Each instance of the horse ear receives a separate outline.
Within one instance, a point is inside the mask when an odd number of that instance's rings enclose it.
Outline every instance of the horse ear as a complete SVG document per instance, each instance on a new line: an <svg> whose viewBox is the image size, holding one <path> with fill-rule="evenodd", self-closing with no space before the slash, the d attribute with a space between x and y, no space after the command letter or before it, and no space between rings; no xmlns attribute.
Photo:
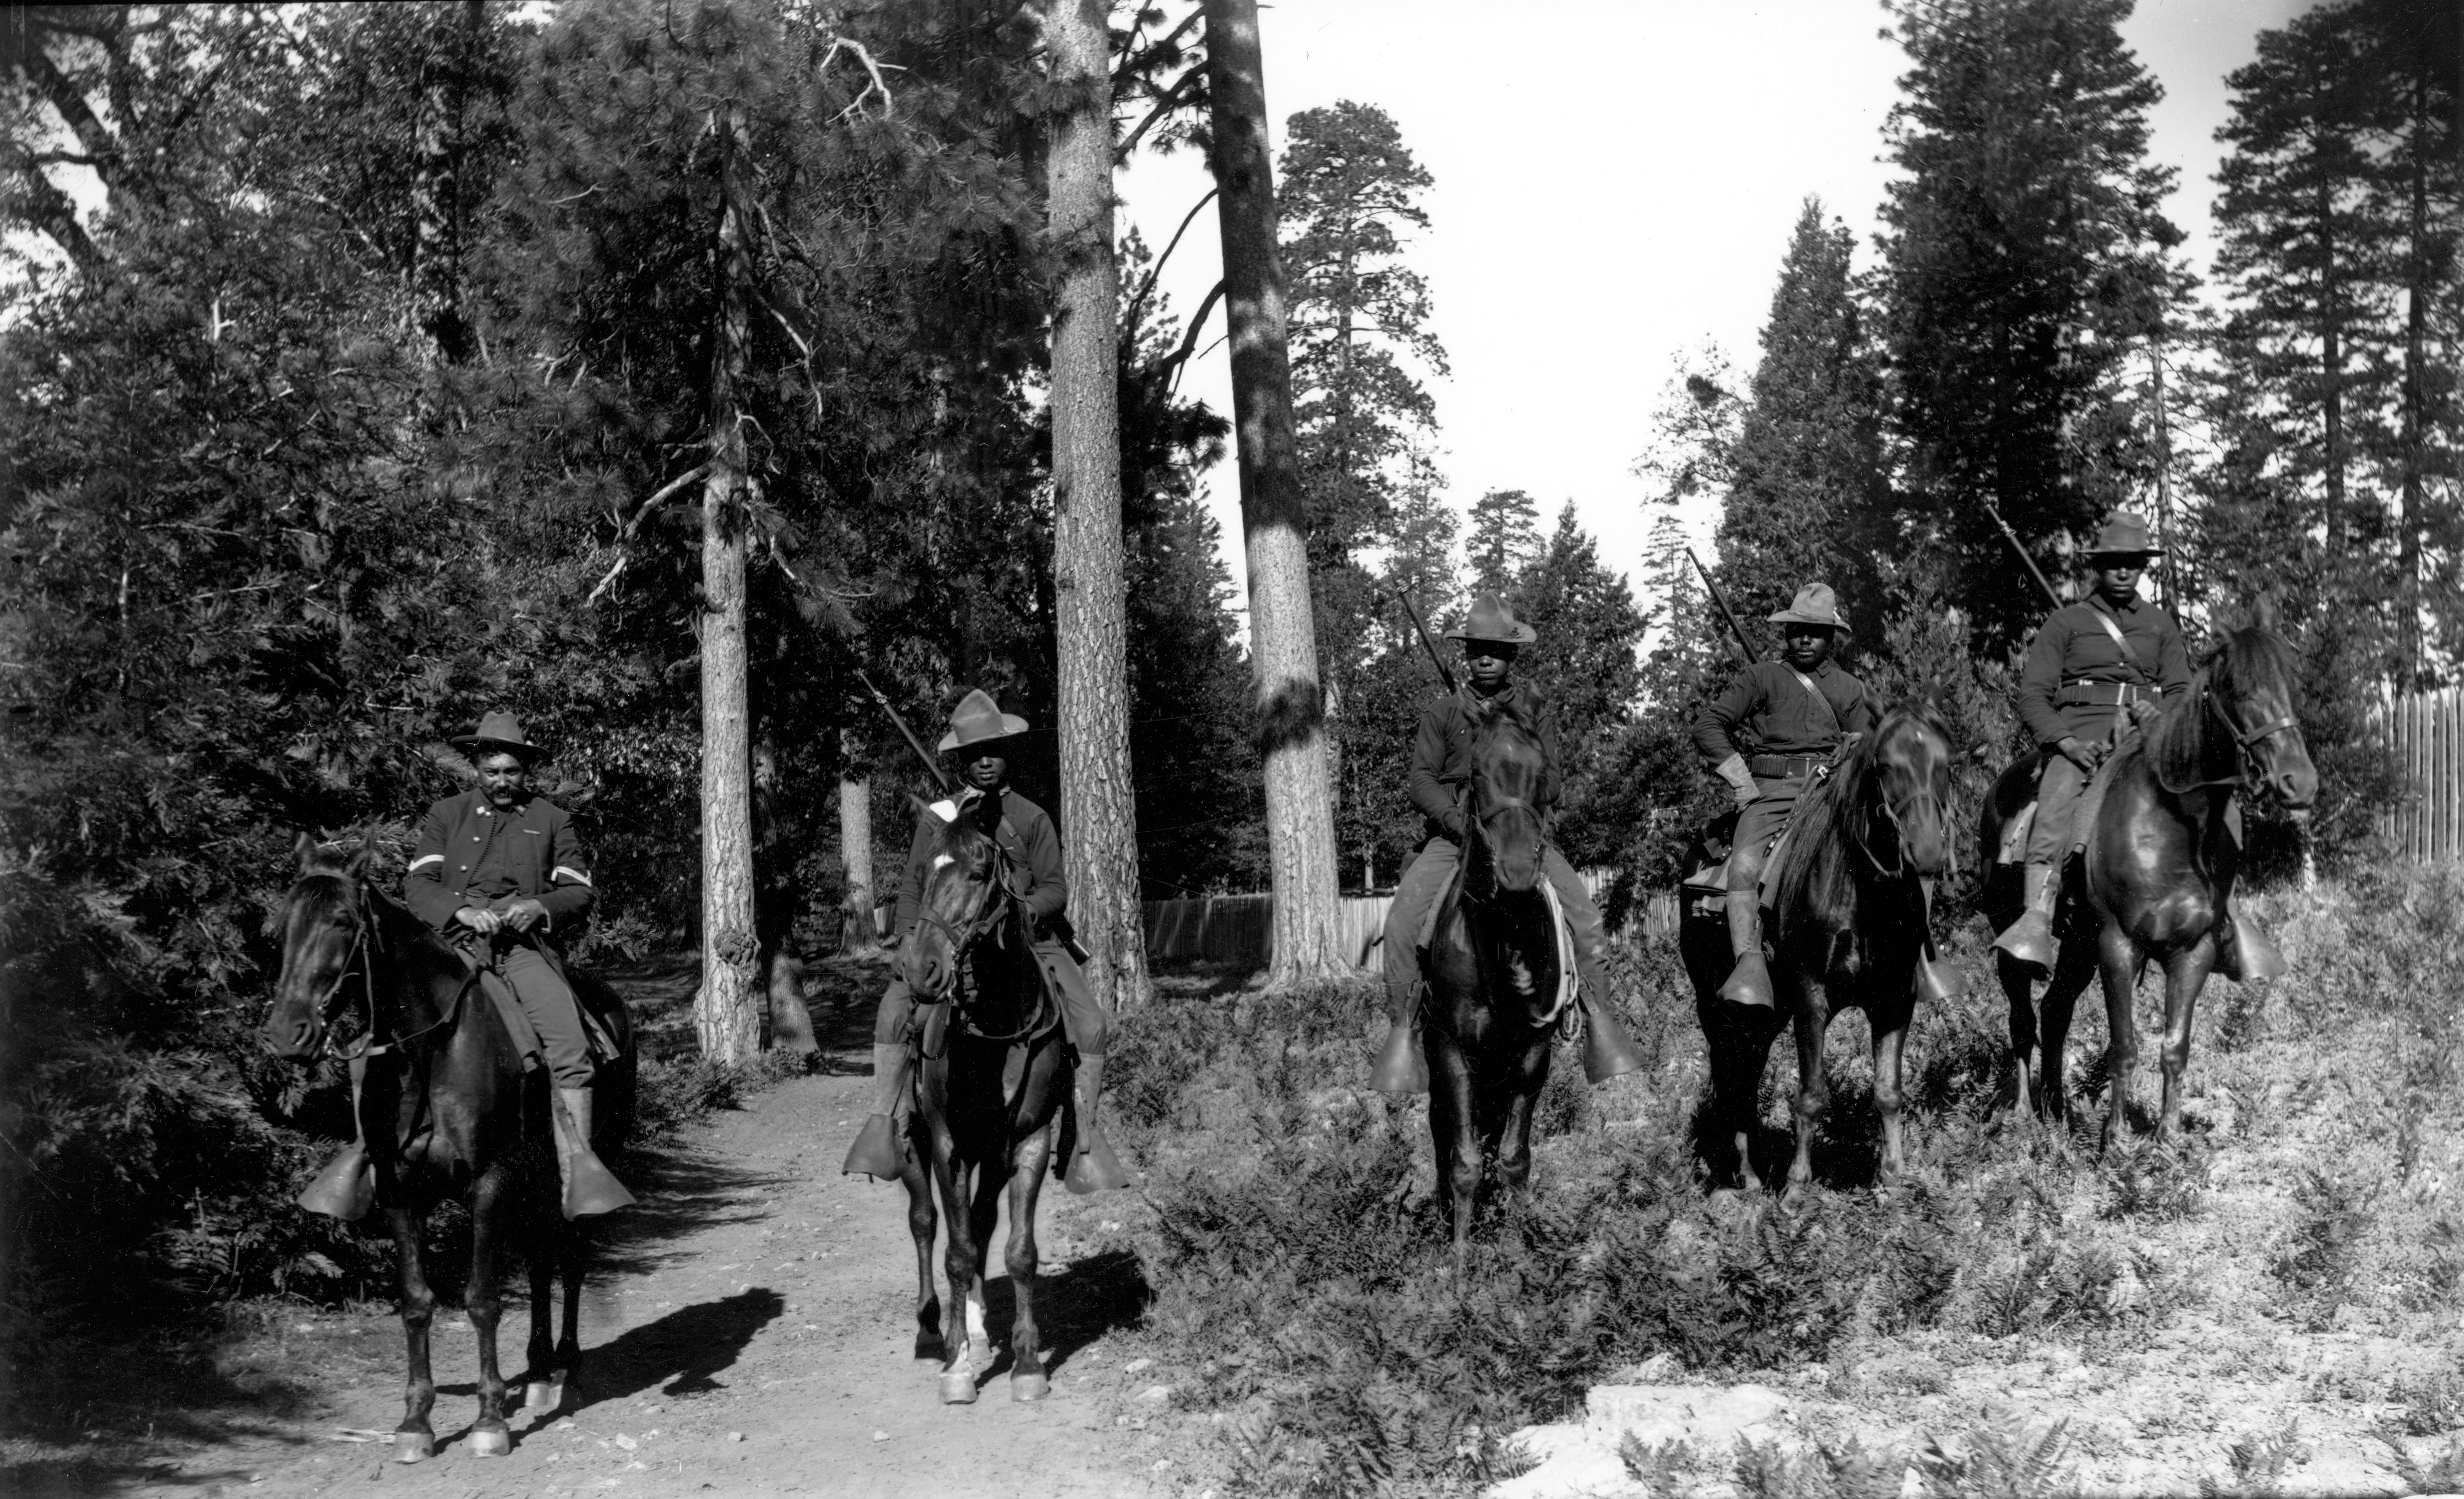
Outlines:
<svg viewBox="0 0 2464 1499"><path fill-rule="evenodd" d="M2280 612L2273 588L2260 592L2250 612L2249 623L2251 627L2273 633L2279 633Z"/></svg>
<svg viewBox="0 0 2464 1499"><path fill-rule="evenodd" d="M343 865L343 874L355 881L363 879L374 856L375 849L372 839L363 838L360 846Z"/></svg>
<svg viewBox="0 0 2464 1499"><path fill-rule="evenodd" d="M299 876L304 876L313 871L317 862L317 840L310 834L302 830L297 837L294 848L293 856L297 865Z"/></svg>

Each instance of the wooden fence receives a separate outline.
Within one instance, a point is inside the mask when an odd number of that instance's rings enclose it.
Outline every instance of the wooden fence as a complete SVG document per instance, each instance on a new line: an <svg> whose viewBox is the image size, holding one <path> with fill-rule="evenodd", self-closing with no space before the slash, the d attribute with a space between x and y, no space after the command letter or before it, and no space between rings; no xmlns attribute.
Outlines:
<svg viewBox="0 0 2464 1499"><path fill-rule="evenodd" d="M2410 794L2381 820L2381 827L2398 856L2425 862L2464 859L2464 689L2452 688L2390 698L2383 721L2389 747L2397 757Z"/></svg>

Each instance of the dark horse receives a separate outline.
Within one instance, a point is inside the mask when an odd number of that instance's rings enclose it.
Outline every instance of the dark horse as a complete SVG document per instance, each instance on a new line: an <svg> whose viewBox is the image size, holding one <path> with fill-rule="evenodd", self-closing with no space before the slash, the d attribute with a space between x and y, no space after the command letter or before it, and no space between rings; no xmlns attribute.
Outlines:
<svg viewBox="0 0 2464 1499"><path fill-rule="evenodd" d="M265 1031L275 1055L305 1064L332 1052L365 1063L358 1112L376 1176L376 1201L387 1217L396 1245L408 1363L405 1418L396 1429L396 1459L417 1462L434 1453L429 1331L436 1299L422 1272L421 1229L430 1211L448 1196L465 1202L471 1217L471 1262L464 1304L479 1348L479 1413L469 1433L474 1457L508 1453L507 1385L498 1365L496 1254L508 1232L518 1236L529 1266L532 1293L526 1402L535 1412L554 1409L580 1366L577 1324L586 1245L581 1227L563 1219L544 1070L526 1075L514 1041L458 951L366 879L367 849L338 862L301 839L301 871L280 916L284 957ZM615 1144L631 1112L634 1059L629 1021L620 999L575 974L575 985L606 1024L620 1050L599 1084L609 1101L593 1133L598 1150ZM563 1288L561 1338L551 1346L554 1280Z"/></svg>
<svg viewBox="0 0 2464 1499"><path fill-rule="evenodd" d="M1551 1069L1552 1036L1566 1004L1556 917L1544 891L1547 831L1533 801L1546 764L1541 739L1511 705L1492 698L1475 700L1462 872L1438 906L1423 963L1430 998L1419 1009L1422 1043L1429 1065L1437 1189L1450 1220L1458 1264L1465 1256L1485 1164L1493 1159L1497 1179L1518 1201L1529 1200L1531 1112Z"/></svg>
<svg viewBox="0 0 2464 1499"><path fill-rule="evenodd" d="M917 1357L940 1356L943 1402L971 1403L978 1396L979 1357L984 1354L983 1270L1006 1181L1010 1228L1006 1253L1015 1311L1010 1341L1012 1397L1021 1402L1045 1399L1050 1388L1033 1312L1038 1262L1034 1222L1043 1179L1050 1165L1073 1078L1059 1012L1033 951L1003 854L995 840L964 814L950 822L919 805L919 823L935 831L919 898L919 917L896 960L925 1015L923 1051L901 1160L919 1274ZM945 1330L931 1263L936 1227L935 1186L952 1226L944 1258L956 1325Z"/></svg>
<svg viewBox="0 0 2464 1499"><path fill-rule="evenodd" d="M2228 635L2183 694L2117 748L2084 841L2086 858L2066 864L2064 910L2056 925L2057 959L2040 1005L2033 1003L2029 968L1997 950L1997 971L2010 1004L2010 1033L2019 1107L2060 1117L2068 1111L2062 1061L2075 1001L2100 971L2106 1002L2111 1103L2102 1132L2107 1144L2124 1119L2138 1043L2132 1002L2140 970L2151 957L2164 966L2167 982L2160 1141L2177 1130L2194 1002L2217 960L2219 933L2239 860L2239 794L2266 795L2300 818L2317 796L2317 777L2295 716L2293 650L2281 637L2255 624ZM1982 840L1989 858L2003 843L2007 825L2034 797L2035 761L2033 757L2003 772L1982 810ZM1998 871L1985 905L1997 933L2020 915L2014 879Z"/></svg>
<svg viewBox="0 0 2464 1499"><path fill-rule="evenodd" d="M1679 942L1696 996L1711 1068L1711 1122L1719 1136L1733 1144L1743 1185L1760 1190L1749 1149L1769 1047L1787 1017L1794 1019L1800 1082L1793 1105L1795 1143L1786 1192L1798 1195L1812 1179L1811 1147L1830 1103L1822 1058L1827 1026L1837 1010L1860 1006L1867 1014L1874 1057L1874 1099L1883 1126L1879 1180L1888 1186L1903 1173L1902 1051L1919 993L1931 884L1949 870L1952 846L1948 815L1950 751L1947 728L1928 707L1894 709L1875 730L1839 753L1828 777L1802 798L1778 853L1763 926L1778 1008L1735 1004L1718 993L1731 964L1724 905L1684 911Z"/></svg>

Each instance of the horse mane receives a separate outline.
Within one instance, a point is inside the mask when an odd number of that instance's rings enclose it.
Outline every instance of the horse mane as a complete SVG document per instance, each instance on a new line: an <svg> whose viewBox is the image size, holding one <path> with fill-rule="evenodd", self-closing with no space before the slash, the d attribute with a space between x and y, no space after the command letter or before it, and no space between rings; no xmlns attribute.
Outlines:
<svg viewBox="0 0 2464 1499"><path fill-rule="evenodd" d="M2298 675L2298 661L2291 645L2274 630L2251 625L2225 635L2201 665L2188 692L2167 702L2143 730L2144 750L2162 785L2169 789L2187 788L2204 779L2203 761L2206 743L2205 716L2199 705L2204 692L2238 704L2268 685L2289 685Z"/></svg>
<svg viewBox="0 0 2464 1499"><path fill-rule="evenodd" d="M1528 795L1546 767L1546 754L1535 712L1520 700L1509 700L1503 695L1484 697L1471 694L1467 712L1477 735L1489 736L1509 727L1520 732L1520 739L1511 742L1520 755L1484 764L1485 758L1475 754L1472 770L1475 778L1486 771L1511 767L1528 772L1530 783L1508 786L1508 795Z"/></svg>
<svg viewBox="0 0 2464 1499"><path fill-rule="evenodd" d="M1834 761L1831 773L1801 799L1791 821L1786 851L1774 893L1774 912L1846 911L1853 902L1853 847L1859 833L1854 823L1864 805L1866 791L1879 767L1881 746L1902 728L1913 724L1948 742L1950 735L1946 721L1929 702L1893 707L1873 729Z"/></svg>

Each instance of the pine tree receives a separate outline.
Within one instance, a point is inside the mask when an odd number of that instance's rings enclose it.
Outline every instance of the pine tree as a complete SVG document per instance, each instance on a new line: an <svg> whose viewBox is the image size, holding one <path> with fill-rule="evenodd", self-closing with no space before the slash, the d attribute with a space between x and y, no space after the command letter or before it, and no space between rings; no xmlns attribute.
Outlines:
<svg viewBox="0 0 2464 1499"><path fill-rule="evenodd" d="M2018 637L2042 610L2028 589L2010 586L2011 566L1984 505L1991 500L2033 548L2087 531L2146 474L2145 435L2123 368L2131 348L2185 293L2167 254L2183 236L2159 211L2173 174L2148 163L2146 112L2162 92L2121 41L2118 28L2130 0L1948 0L1898 8L1901 40L1912 62L1887 127L1891 160L1902 171L1883 207L1881 294L1892 410L1907 456L1898 551L1924 551L1950 569L1953 601L1969 609L1987 642Z"/></svg>
<svg viewBox="0 0 2464 1499"><path fill-rule="evenodd" d="M1510 591L1526 568L1538 560L1543 550L1536 501L1523 489L1491 490L1475 500L1470 508L1468 533L1465 542L1466 591L1473 595L1491 593L1502 597Z"/></svg>
<svg viewBox="0 0 2464 1499"><path fill-rule="evenodd" d="M1516 582L1511 595L1517 616L1531 626L1538 638L1516 671L1551 716L1557 733L1564 786L1557 834L1571 859L1587 864L1613 858L1621 840L1617 829L1592 811L1603 761L1634 714L1642 694L1640 651L1649 625L1623 577L1601 564L1596 540L1579 527L1571 501L1563 509L1544 551Z"/></svg>
<svg viewBox="0 0 2464 1499"><path fill-rule="evenodd" d="M1807 200L1782 267L1734 451L1733 471L1716 537L1722 583L1732 603L1748 617L1760 618L1786 605L1799 586L1815 580L1828 582L1839 594L1843 613L1869 637L1882 617L1877 540L1883 532L1889 496L1881 437L1880 383L1865 343L1851 277L1851 237L1843 225L1824 223L1819 202Z"/></svg>

